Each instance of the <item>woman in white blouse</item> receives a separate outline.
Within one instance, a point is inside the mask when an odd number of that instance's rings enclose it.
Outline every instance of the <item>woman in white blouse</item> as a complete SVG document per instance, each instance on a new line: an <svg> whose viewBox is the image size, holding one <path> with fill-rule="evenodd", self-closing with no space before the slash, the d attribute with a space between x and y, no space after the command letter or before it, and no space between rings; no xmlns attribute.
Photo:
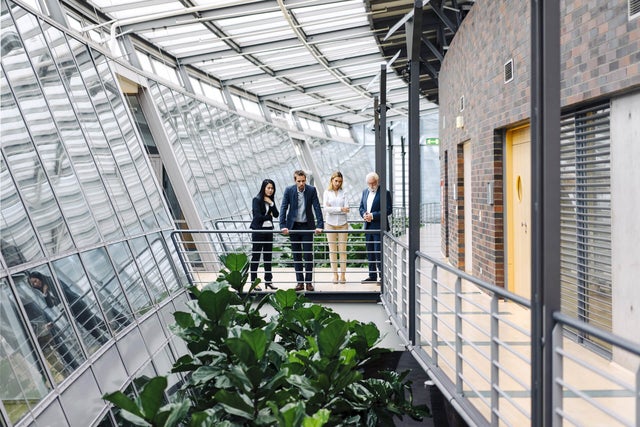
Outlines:
<svg viewBox="0 0 640 427"><path fill-rule="evenodd" d="M349 211L348 200L342 187L343 181L343 176L341 172L337 171L331 175L329 187L324 193L323 200L325 211L325 230L348 230L347 215ZM346 283L347 239L347 233L327 233L327 237L329 248L330 261L333 274L333 283ZM340 276L338 276L338 254L340 261Z"/></svg>

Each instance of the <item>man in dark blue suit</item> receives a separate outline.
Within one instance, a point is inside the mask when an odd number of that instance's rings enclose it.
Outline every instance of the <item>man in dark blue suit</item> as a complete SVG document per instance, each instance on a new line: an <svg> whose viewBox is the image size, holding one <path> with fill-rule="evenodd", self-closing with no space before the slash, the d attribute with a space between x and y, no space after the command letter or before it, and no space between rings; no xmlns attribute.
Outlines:
<svg viewBox="0 0 640 427"><path fill-rule="evenodd" d="M377 173L372 172L366 175L367 188L363 191L359 209L360 214L364 221L364 230L381 230L381 207L379 187L379 177ZM369 276L360 282L367 283L378 282L378 274L381 278L382 267L381 262L381 233L370 233L365 235L366 243L367 255L369 266ZM387 217L392 213L392 206L391 193L387 191L386 213Z"/></svg>
<svg viewBox="0 0 640 427"><path fill-rule="evenodd" d="M290 186L285 189L280 211L280 225L281 231L285 236L290 234L297 284L294 290L303 291L306 283L306 291L315 291L312 283L313 267L313 256L312 247L314 231L316 235L321 233L324 226L323 215L315 187L306 184L306 172L297 169L294 173L295 185ZM314 219L314 210L317 220ZM304 267L302 262L304 256Z"/></svg>

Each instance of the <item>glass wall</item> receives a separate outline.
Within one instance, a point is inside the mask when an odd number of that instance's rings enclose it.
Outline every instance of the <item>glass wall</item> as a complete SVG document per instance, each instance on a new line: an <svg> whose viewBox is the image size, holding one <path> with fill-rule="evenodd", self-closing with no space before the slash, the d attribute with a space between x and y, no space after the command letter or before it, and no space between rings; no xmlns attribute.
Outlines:
<svg viewBox="0 0 640 427"><path fill-rule="evenodd" d="M50 392L56 390L60 396L72 389L66 380L82 375L89 365L105 355L116 342L171 299L182 292L186 283L184 273L178 274L175 254L166 234L174 227L139 137L119 89L108 59L101 53L12 3L3 0L1 4L2 52L0 84L2 132L0 166L0 400L9 424L34 415L30 412ZM158 354L169 361L174 356L168 346Z"/></svg>
<svg viewBox="0 0 640 427"><path fill-rule="evenodd" d="M184 299L186 280L169 236L175 227L134 119L120 89L109 56L8 0L0 0L1 58L0 88L2 133L0 159L0 424L36 423L48 412L59 414L70 424L89 425L96 421L82 418L89 408L106 408L100 393L123 387L144 368L147 375L165 374L182 348L166 331L176 301ZM254 119L205 102L182 91L149 79L149 90L198 215L207 228L216 228L218 221L249 219L251 202L265 177L276 181L278 203L284 187L293 184L293 171L304 165L318 171L325 186L333 169L347 170L347 186L357 185L352 195L359 202L360 185L371 166L360 157L362 146L319 139L307 140L312 158L302 160L287 130L258 118ZM82 398L90 402L76 413L63 401Z"/></svg>

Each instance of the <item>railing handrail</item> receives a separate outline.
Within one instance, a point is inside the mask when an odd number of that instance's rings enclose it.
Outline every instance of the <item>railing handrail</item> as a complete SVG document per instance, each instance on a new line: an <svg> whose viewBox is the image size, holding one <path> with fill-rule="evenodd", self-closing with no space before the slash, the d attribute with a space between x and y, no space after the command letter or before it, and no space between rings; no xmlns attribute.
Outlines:
<svg viewBox="0 0 640 427"><path fill-rule="evenodd" d="M185 229L183 230L175 230L171 231L171 235L176 234L243 234L260 233L279 234L283 234L282 229L275 229L271 230L267 229L257 230L259 229L232 230L234 229L224 230L190 229ZM380 229L356 229L334 230L325 229L323 228L320 234L329 233L365 234L376 234L380 233ZM288 229L288 234L292 234L315 233L315 229L301 230Z"/></svg>
<svg viewBox="0 0 640 427"><path fill-rule="evenodd" d="M532 419L531 408L515 404L523 391L532 398L529 381L545 382L545 378L525 377L533 364L528 352L534 344L528 325L532 307L529 299L475 277L434 256L421 251L410 254L404 241L387 232L385 236L385 253L392 256L385 259L385 271L399 270L385 286L381 300L399 336L405 337L407 347L450 402L470 425L510 425L514 416ZM635 358L640 357L640 345L636 342L573 317L558 310L551 314L554 330L554 355L551 368L554 373L554 384L548 385L553 392L553 408L548 409L558 415L554 425L575 419L578 425L588 425L576 415L583 413L576 406L578 400L590 415L592 410L603 417L627 426L638 426L640 421L640 371ZM588 335L630 355L630 360L623 354L621 369L609 372L606 368L611 361L616 361L615 351L610 358L575 359L588 351L580 343L579 337ZM590 388L583 389L584 374L598 378L603 377L612 385L602 385L601 392L619 400L609 404L599 401ZM411 284L406 280L408 264L407 259L416 256L416 283ZM421 326L415 337L409 336L411 318ZM407 298L410 285L422 295L413 302ZM522 307L513 314L510 308L503 312L502 301ZM504 368L515 359L523 365L519 371ZM565 372L565 364L573 366L579 365L583 373ZM502 413L503 402L515 409L513 414ZM567 339L577 345L564 347L563 342ZM490 388L484 389L483 381L487 382L490 374ZM482 350L484 345L490 346L490 354ZM510 342L525 345L519 349ZM630 409L635 421L628 419ZM480 379L469 379L476 374ZM462 289L461 283L470 284ZM514 333L522 337L516 340ZM594 356L603 356L594 351ZM508 364L503 365L505 356Z"/></svg>
<svg viewBox="0 0 640 427"><path fill-rule="evenodd" d="M476 285L487 291L491 292L511 301L515 302L524 307L529 308L531 307L531 301L505 289L481 280L471 275L448 264L434 258L423 252L419 251L415 253L417 257L423 258L436 265L440 268L455 275Z"/></svg>
<svg viewBox="0 0 640 427"><path fill-rule="evenodd" d="M640 357L640 345L627 339L598 328L581 320L573 318L559 311L552 312L553 319L558 323L574 328L581 332L585 332L590 335L629 352Z"/></svg>

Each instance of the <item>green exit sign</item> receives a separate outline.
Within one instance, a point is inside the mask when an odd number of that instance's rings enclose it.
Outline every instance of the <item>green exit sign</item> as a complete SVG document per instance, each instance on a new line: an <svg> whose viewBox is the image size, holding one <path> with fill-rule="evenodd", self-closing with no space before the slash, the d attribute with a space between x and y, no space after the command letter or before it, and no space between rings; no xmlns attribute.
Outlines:
<svg viewBox="0 0 640 427"><path fill-rule="evenodd" d="M426 145L439 145L439 138L426 138Z"/></svg>

